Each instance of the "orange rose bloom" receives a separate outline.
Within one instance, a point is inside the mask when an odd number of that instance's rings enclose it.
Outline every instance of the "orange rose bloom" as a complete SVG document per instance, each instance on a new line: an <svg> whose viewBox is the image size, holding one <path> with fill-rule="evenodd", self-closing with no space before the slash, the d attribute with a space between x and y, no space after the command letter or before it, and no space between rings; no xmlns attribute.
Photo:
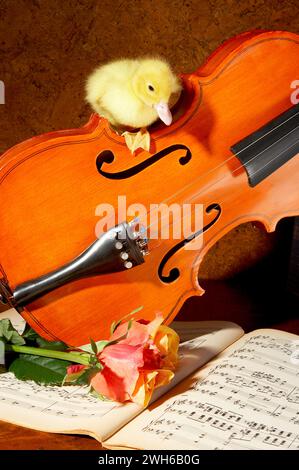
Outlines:
<svg viewBox="0 0 299 470"><path fill-rule="evenodd" d="M106 397L119 402L132 401L144 406L148 404L155 388L167 384L173 378L178 359L178 352L179 338L176 332L165 325L161 325L163 319L162 315L157 315L153 321L148 323L142 320L138 321L133 321L126 337L115 344L109 345L98 355L100 361L105 367L91 379L91 385L98 392ZM119 325L109 340L112 341L126 334L128 327L128 321Z"/></svg>

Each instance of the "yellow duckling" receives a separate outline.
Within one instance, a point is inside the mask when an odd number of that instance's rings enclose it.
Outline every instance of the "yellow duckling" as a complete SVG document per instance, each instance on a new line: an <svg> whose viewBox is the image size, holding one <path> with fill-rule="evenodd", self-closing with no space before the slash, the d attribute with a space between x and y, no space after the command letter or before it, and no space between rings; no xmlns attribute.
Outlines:
<svg viewBox="0 0 299 470"><path fill-rule="evenodd" d="M86 99L97 113L107 119L114 127L122 129L126 128L144 128L150 125L159 118L167 125L171 125L172 119L170 107L174 105L179 97L182 87L179 79L173 72L170 66L163 58L146 57L137 59L122 59L110 62L97 68L88 78L86 85ZM149 147L149 134L143 129L139 133L135 134L128 132L123 133L132 152L139 147Z"/></svg>

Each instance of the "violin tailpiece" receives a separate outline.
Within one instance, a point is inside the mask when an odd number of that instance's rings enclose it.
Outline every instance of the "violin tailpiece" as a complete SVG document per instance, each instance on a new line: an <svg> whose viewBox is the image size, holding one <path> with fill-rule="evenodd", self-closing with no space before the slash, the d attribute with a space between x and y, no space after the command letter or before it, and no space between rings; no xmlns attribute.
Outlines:
<svg viewBox="0 0 299 470"><path fill-rule="evenodd" d="M130 269L143 263L144 261L144 255L148 254L147 242L146 239L142 238L140 233L134 230L136 224L133 220L131 223L123 223L114 227L106 232L83 252L70 262L57 269L39 277L24 282L16 286L15 290L11 292L8 285L3 285L1 291L2 302L8 303L15 308L20 308L64 285L79 279L98 275L118 272Z"/></svg>

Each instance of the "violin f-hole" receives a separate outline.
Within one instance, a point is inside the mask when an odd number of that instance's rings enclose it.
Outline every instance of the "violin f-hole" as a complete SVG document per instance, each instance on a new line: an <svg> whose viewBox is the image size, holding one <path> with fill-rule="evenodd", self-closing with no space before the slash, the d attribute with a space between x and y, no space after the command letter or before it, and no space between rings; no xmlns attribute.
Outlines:
<svg viewBox="0 0 299 470"><path fill-rule="evenodd" d="M114 160L114 153L110 150L105 150L100 153L97 157L96 162L96 166L99 173L106 178L114 180L118 180L125 179L129 178L145 170L157 162L161 159L179 150L184 150L186 153L179 157L179 161L180 165L185 165L191 160L192 156L190 149L186 146L182 144L175 144L165 148L159 152L153 155L142 162L132 167L125 170L119 172L111 173L107 172L102 169L103 164L106 163L111 164Z"/></svg>
<svg viewBox="0 0 299 470"><path fill-rule="evenodd" d="M171 269L168 275L164 275L163 271L167 263L176 252L200 235L205 232L209 229L216 223L220 216L222 211L220 205L217 203L213 203L208 206L205 211L208 214L215 210L216 214L214 219L206 225L204 227L187 238L181 241L169 250L163 258L159 266L158 270L158 274L161 281L165 283L169 284L173 282L179 278L180 274L179 269L175 267Z"/></svg>

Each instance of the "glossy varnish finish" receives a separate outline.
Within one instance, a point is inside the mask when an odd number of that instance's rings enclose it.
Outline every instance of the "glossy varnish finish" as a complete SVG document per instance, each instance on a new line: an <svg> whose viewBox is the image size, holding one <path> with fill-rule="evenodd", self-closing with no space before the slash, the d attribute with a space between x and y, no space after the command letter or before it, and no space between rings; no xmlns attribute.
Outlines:
<svg viewBox="0 0 299 470"><path fill-rule="evenodd" d="M107 336L111 321L124 316L137 307L143 306L140 316L151 319L157 311L162 311L167 321L172 319L186 298L204 293L197 280L198 267L207 250L228 231L246 221L260 221L268 231L273 231L281 218L299 214L299 161L298 154L255 187L249 187L246 171L229 149L236 143L291 107L291 84L298 76L299 36L285 32L253 32L244 34L227 42L212 55L209 61L193 74L183 76L185 91L191 98L190 105L183 115L169 127L153 128L150 153L143 151L132 157L122 137L114 133L106 120L93 115L85 127L78 130L56 132L37 137L14 147L1 157L0 180L1 207L0 258L2 275L12 289L19 283L46 273L66 263L83 251L95 238L95 225L99 218L95 214L96 205L105 202L116 207L119 194L127 196L127 205L138 202L147 206L164 201L181 203L186 202L200 203L213 209L204 213L204 225L210 228L204 232L202 247L196 251L180 249L170 257L163 268L163 275L167 277L172 268L178 268L180 275L173 283L162 282L158 272L162 260L179 241L173 239L150 243L151 251L144 264L126 272L90 278L74 282L58 289L29 305L22 314L35 329L49 339L62 339L70 344L77 345ZM187 154L181 147L131 176L119 179L102 176L96 165L97 156L105 149L114 153L113 163L103 162L101 170L109 174L123 172L145 161L173 144L190 149L191 157L183 166L179 160Z"/></svg>

